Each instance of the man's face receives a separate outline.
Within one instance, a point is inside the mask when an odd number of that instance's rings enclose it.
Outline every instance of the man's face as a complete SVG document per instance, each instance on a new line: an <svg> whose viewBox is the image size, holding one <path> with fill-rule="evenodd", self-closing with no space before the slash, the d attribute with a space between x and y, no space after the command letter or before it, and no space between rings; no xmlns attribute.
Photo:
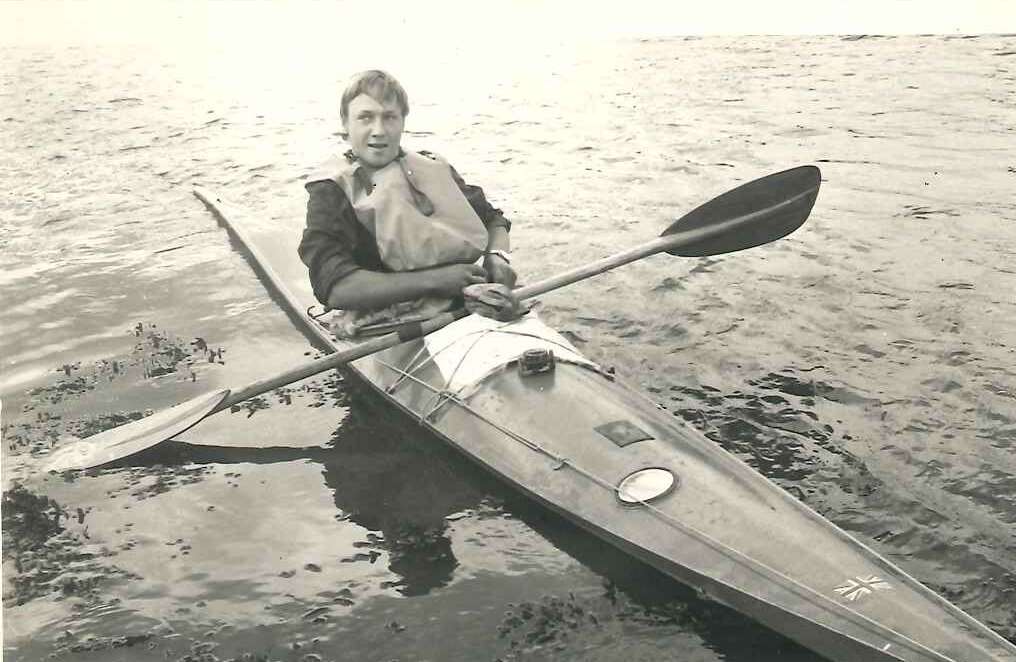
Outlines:
<svg viewBox="0 0 1016 662"><path fill-rule="evenodd" d="M348 135L347 139L355 155L364 163L372 168L379 169L387 165L399 155L401 135L404 127L404 117L398 102L393 98L382 103L367 94L361 94L349 102L347 116L344 122L344 127Z"/></svg>

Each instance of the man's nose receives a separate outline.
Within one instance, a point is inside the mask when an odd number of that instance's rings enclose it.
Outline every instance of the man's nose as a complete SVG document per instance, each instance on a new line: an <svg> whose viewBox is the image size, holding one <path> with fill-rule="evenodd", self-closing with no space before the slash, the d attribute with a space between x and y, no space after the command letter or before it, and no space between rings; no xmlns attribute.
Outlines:
<svg viewBox="0 0 1016 662"><path fill-rule="evenodd" d="M384 127L384 121L380 117L373 120L370 128L372 136L381 136L385 134Z"/></svg>

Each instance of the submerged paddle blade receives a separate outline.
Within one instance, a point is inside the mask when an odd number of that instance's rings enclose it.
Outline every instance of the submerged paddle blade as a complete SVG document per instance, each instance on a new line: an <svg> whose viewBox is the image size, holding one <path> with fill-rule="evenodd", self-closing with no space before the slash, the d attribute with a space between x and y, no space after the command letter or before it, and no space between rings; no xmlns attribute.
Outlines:
<svg viewBox="0 0 1016 662"><path fill-rule="evenodd" d="M44 467L45 471L59 471L91 468L120 459L155 445L190 428L218 408L229 394L228 388L203 395L141 419L70 443L51 453Z"/></svg>
<svg viewBox="0 0 1016 662"><path fill-rule="evenodd" d="M668 253L675 256L698 257L732 252L765 244L790 234L803 224L815 203L821 180L821 173L816 166L800 166L746 183L719 196L693 210L671 225L661 236L674 236L675 245Z"/></svg>

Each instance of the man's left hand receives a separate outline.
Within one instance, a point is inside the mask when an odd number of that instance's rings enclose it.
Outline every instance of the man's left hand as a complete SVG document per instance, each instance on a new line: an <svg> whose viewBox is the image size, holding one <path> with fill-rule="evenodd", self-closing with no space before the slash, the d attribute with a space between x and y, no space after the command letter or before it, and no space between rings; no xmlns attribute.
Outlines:
<svg viewBox="0 0 1016 662"><path fill-rule="evenodd" d="M499 255L495 254L487 254L484 258L483 263L483 267L487 274L488 278L488 282L502 284L509 288L513 288L516 282L517 277L515 271L507 261Z"/></svg>

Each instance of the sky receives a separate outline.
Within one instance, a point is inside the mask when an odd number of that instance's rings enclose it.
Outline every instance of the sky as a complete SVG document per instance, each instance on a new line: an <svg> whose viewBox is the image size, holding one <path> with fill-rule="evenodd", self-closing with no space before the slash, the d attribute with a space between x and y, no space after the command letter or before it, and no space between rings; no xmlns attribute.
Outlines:
<svg viewBox="0 0 1016 662"><path fill-rule="evenodd" d="M67 0L0 2L0 37L3 43L88 42L127 43L165 37L165 32L199 32L252 25L268 29L303 30L310 24L334 26L335 33L361 32L393 35L431 33L437 38L453 38L458 34L483 35L492 48L523 49L528 38L553 39L704 34L956 34L1016 33L1016 0L770 0L766 1L716 0L692 3L673 0L625 0L609 3L566 0L501 0L494 2L453 0L403 1L340 0L335 2L169 2L154 0L139 3L104 0L86 3Z"/></svg>

